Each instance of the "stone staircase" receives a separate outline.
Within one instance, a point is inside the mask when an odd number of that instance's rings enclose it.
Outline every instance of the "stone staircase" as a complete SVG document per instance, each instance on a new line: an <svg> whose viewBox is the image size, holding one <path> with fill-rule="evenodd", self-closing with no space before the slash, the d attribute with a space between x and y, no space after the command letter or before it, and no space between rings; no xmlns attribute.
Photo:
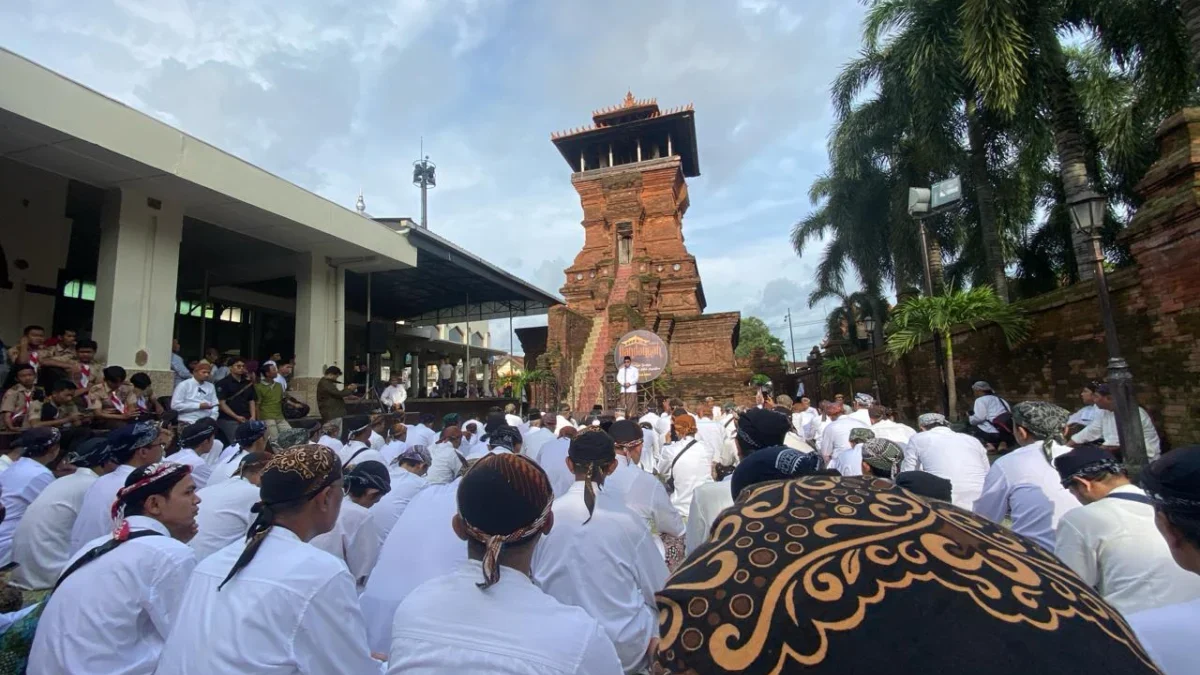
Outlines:
<svg viewBox="0 0 1200 675"><path fill-rule="evenodd" d="M573 378L574 408L580 415L590 410L594 404L604 404L601 387L601 379L604 374L614 341L618 336L610 335L607 306L594 317L591 331ZM626 264L618 266L607 304L624 303L634 265Z"/></svg>

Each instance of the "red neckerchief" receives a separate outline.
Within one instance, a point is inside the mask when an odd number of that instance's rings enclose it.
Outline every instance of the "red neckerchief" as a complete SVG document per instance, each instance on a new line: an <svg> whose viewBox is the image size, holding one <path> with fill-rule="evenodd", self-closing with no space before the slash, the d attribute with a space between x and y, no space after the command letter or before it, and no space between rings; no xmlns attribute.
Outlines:
<svg viewBox="0 0 1200 675"><path fill-rule="evenodd" d="M33 350L28 351L29 365L33 367L36 371L39 367L40 358L37 350Z"/></svg>
<svg viewBox="0 0 1200 675"><path fill-rule="evenodd" d="M80 368L81 384L84 389L90 384L91 376L91 364L80 363Z"/></svg>
<svg viewBox="0 0 1200 675"><path fill-rule="evenodd" d="M109 401L112 405L120 414L124 414L126 409L125 402L120 397L117 390L110 391Z"/></svg>

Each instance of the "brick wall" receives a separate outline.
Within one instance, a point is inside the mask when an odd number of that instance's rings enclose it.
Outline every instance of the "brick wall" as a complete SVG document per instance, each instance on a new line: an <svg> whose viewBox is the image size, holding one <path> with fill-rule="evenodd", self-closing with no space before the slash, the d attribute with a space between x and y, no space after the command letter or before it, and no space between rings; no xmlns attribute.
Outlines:
<svg viewBox="0 0 1200 675"><path fill-rule="evenodd" d="M1135 266L1108 275L1113 308L1122 354L1133 372L1139 403L1148 410L1160 433L1174 446L1200 442L1200 263L1200 142L1200 109L1187 110L1164 123L1159 132L1160 158L1138 188L1147 200L1123 235L1135 259ZM959 410L969 409L973 381L986 380L1010 401L1046 399L1074 411L1080 406L1078 392L1087 381L1104 379L1107 359L1103 325L1094 284L1082 283L1019 303L1031 320L1030 339L1013 350L1008 349L998 328L993 325L974 331L961 329L952 336ZM884 402L898 408L907 419L938 407L938 378L930 341L893 365L881 349L877 356ZM815 394L815 376L803 375L810 394ZM854 384L855 391L869 391L869 379ZM821 382L821 393L829 398L831 385ZM869 353L857 354L869 371Z"/></svg>

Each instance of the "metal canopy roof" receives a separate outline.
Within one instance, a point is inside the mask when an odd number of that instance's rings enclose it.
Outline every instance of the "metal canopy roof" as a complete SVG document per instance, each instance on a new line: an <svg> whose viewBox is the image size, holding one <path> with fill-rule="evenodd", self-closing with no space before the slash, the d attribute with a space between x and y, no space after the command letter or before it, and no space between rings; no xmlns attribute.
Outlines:
<svg viewBox="0 0 1200 675"><path fill-rule="evenodd" d="M561 298L515 276L423 228L400 226L399 230L418 251L416 267L373 273L371 280L371 316L405 321L409 325L429 325L467 321L477 321L546 313L552 305L564 303ZM366 274L350 273L347 277L347 308L366 313ZM394 227L405 219L379 218L380 222Z"/></svg>

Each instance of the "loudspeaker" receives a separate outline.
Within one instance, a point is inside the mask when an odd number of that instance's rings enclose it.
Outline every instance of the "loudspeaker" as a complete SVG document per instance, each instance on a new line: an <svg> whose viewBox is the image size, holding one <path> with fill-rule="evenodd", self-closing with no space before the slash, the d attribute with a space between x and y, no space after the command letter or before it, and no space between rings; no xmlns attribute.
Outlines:
<svg viewBox="0 0 1200 675"><path fill-rule="evenodd" d="M382 353L388 351L387 328L385 324L374 322L370 322L367 327L367 352L375 354Z"/></svg>

